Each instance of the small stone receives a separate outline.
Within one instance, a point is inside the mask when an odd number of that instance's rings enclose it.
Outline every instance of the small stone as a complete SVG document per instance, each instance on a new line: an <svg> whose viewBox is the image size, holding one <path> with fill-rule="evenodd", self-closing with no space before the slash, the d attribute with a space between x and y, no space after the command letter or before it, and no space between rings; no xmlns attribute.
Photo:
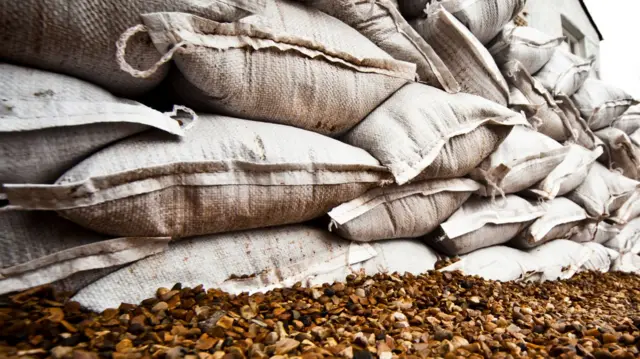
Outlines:
<svg viewBox="0 0 640 359"><path fill-rule="evenodd" d="M364 289L362 288L357 288L355 291L355 295L359 297L364 298L366 297L366 293Z"/></svg>
<svg viewBox="0 0 640 359"><path fill-rule="evenodd" d="M439 341L448 340L454 339L453 338L453 334L451 331L439 329L435 332L434 338Z"/></svg>
<svg viewBox="0 0 640 359"><path fill-rule="evenodd" d="M311 329L312 334L319 340L321 340L325 339L330 336L330 330L326 328L317 326Z"/></svg>
<svg viewBox="0 0 640 359"><path fill-rule="evenodd" d="M314 288L311 290L312 296L312 297L314 300L318 300L323 294L318 289Z"/></svg>
<svg viewBox="0 0 640 359"><path fill-rule="evenodd" d="M602 336L602 340L604 344L613 343L617 343L618 341L618 340L617 336L611 333L604 333Z"/></svg>
<svg viewBox="0 0 640 359"><path fill-rule="evenodd" d="M345 284L340 282L333 284L332 288L334 292L341 292L345 290Z"/></svg>
<svg viewBox="0 0 640 359"><path fill-rule="evenodd" d="M399 329L406 328L407 328L411 325L408 322L404 321L400 322L396 322L394 323L394 327Z"/></svg>
<svg viewBox="0 0 640 359"><path fill-rule="evenodd" d="M612 354L607 350L601 349L597 350L593 353L593 354L596 359L612 359L614 358Z"/></svg>
<svg viewBox="0 0 640 359"><path fill-rule="evenodd" d="M628 345L631 345L635 343L635 337L632 335L628 333L624 333L619 339L620 343Z"/></svg>
<svg viewBox="0 0 640 359"><path fill-rule="evenodd" d="M165 358L169 359L180 359L184 357L187 352L188 351L184 348L179 346L171 348L166 352Z"/></svg>
<svg viewBox="0 0 640 359"><path fill-rule="evenodd" d="M168 309L168 305L166 302L162 301L157 303L152 307L151 311L155 313L166 310Z"/></svg>
<svg viewBox="0 0 640 359"><path fill-rule="evenodd" d="M276 342L275 347L275 351L276 355L283 355L288 353L297 348L300 344L297 340L289 338L286 338Z"/></svg>
<svg viewBox="0 0 640 359"><path fill-rule="evenodd" d="M407 318L403 313L399 312L394 312L392 316L396 321L407 321Z"/></svg>
<svg viewBox="0 0 640 359"><path fill-rule="evenodd" d="M339 352L339 355L344 358L351 359L355 358L354 357L353 348L350 346L346 348Z"/></svg>
<svg viewBox="0 0 640 359"><path fill-rule="evenodd" d="M257 315L249 305L245 305L240 309L240 313L241 317L245 319L245 320L249 320L255 317Z"/></svg>
<svg viewBox="0 0 640 359"><path fill-rule="evenodd" d="M117 344L115 348L117 352L122 353L126 353L132 349L133 347L133 345L130 339L123 339Z"/></svg>
<svg viewBox="0 0 640 359"><path fill-rule="evenodd" d="M264 341L264 342L266 345L270 345L275 344L278 340L279 338L277 333L275 332L270 332L266 337Z"/></svg>
<svg viewBox="0 0 640 359"><path fill-rule="evenodd" d="M224 315L226 316L221 317L216 324L216 325L228 330L232 328L234 321L234 319L229 317L229 316Z"/></svg>
<svg viewBox="0 0 640 359"><path fill-rule="evenodd" d="M212 355L212 359L222 359L225 355L226 353L223 351L217 351Z"/></svg>
<svg viewBox="0 0 640 359"><path fill-rule="evenodd" d="M195 348L198 350L202 350L206 351L212 348L218 341L218 339L209 337L207 334L203 334L201 338L196 342Z"/></svg>
<svg viewBox="0 0 640 359"><path fill-rule="evenodd" d="M72 347L62 346L57 346L52 349L51 350L51 354L54 358L59 359L60 359L73 352L73 348Z"/></svg>

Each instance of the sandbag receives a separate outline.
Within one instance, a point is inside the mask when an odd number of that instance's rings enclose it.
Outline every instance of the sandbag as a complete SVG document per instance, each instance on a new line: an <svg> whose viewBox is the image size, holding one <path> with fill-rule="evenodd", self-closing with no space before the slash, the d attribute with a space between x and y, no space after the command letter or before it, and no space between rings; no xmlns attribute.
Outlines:
<svg viewBox="0 0 640 359"><path fill-rule="evenodd" d="M431 232L461 206L480 186L474 181L467 179L452 179L448 180L434 180L417 182L401 186L394 185L373 189L358 198L334 208L329 214L332 220L332 226L341 237L357 241L370 241L399 238L413 238L422 236Z"/></svg>
<svg viewBox="0 0 640 359"><path fill-rule="evenodd" d="M510 244L515 247L522 249L528 249L536 247L552 240L561 239L567 239L573 234L571 230L588 217L586 212L583 208L571 201L565 198L560 197L539 205L546 211L545 215L537 219L526 229L511 240Z"/></svg>
<svg viewBox="0 0 640 359"><path fill-rule="evenodd" d="M414 83L407 85L397 92L359 124L340 139L345 142L364 149L370 153L392 172L397 184L402 185L415 179L457 178L466 175L491 153L509 133L512 126L528 124L523 116L495 103L479 97L463 93L449 94L438 89L421 84ZM415 101L419 98L429 99L424 101Z"/></svg>
<svg viewBox="0 0 640 359"><path fill-rule="evenodd" d="M185 287L194 287L201 284L208 288L216 288L233 294L263 292L279 287L290 286L300 281L306 284L319 284L338 280L345 281L345 270L336 272L343 278L327 278L326 274L375 257L377 253L370 245L343 240L324 230L302 225L293 225L203 236L172 242L165 252L142 260L113 273L86 287L72 298L88 309L98 311L119 306L122 302L135 304L155 295L157 288L163 287L170 288L176 283L181 283ZM167 263L179 263L179 266L167 266Z"/></svg>
<svg viewBox="0 0 640 359"><path fill-rule="evenodd" d="M588 149L593 150L598 146L598 139L589 127L584 119L582 119L579 111L571 99L564 95L557 95L554 99L558 107L566 119L566 127L570 129L571 135L570 141Z"/></svg>
<svg viewBox="0 0 640 359"><path fill-rule="evenodd" d="M608 127L597 131L596 130L595 135L602 140L606 149L601 158L601 162L612 169L621 170L624 176L634 179L640 179L640 149L624 131L612 127Z"/></svg>
<svg viewBox="0 0 640 359"><path fill-rule="evenodd" d="M442 223L436 232L426 238L427 243L442 253L449 255L462 255L483 248L505 243L512 239L535 220L545 214L545 210L515 195L508 195L504 198L500 198L493 201L486 198L472 197L446 221Z"/></svg>
<svg viewBox="0 0 640 359"><path fill-rule="evenodd" d="M631 273L640 274L640 255L636 255L631 253L626 253L621 255L617 258L613 264L612 269L614 271L618 271L627 273Z"/></svg>
<svg viewBox="0 0 640 359"><path fill-rule="evenodd" d="M301 222L320 216L339 204L360 196L370 188L388 180L384 168L366 152L321 135L292 127L212 115L201 115L200 120L180 142L161 133L144 133L119 142L91 156L67 172L53 185L6 185L5 189L10 203L18 208L56 210L65 217L87 228L103 233L124 236L168 236L176 238L227 231Z"/></svg>
<svg viewBox="0 0 640 359"><path fill-rule="evenodd" d="M610 126L616 119L627 111L629 107L638 103L632 96L623 90L604 81L592 78L588 78L573 96L572 99L592 130L598 130Z"/></svg>
<svg viewBox="0 0 640 359"><path fill-rule="evenodd" d="M183 102L194 109L244 118L289 125L329 135L337 135L354 126L399 88L416 77L416 65L396 60L348 25L316 9L286 0L269 1L264 16L253 16L235 23L222 23L185 13L171 12L142 14L142 18L149 31L149 35L160 53L172 58L181 75L170 77L171 83Z"/></svg>
<svg viewBox="0 0 640 359"><path fill-rule="evenodd" d="M621 253L632 253L637 255L640 254L640 218L635 218L627 223L621 230L619 234L604 244L607 248L613 249Z"/></svg>
<svg viewBox="0 0 640 359"><path fill-rule="evenodd" d="M534 76L554 97L560 95L572 96L584 83L588 77L595 61L595 56L585 60L561 48L557 48L548 63L539 71Z"/></svg>
<svg viewBox="0 0 640 359"><path fill-rule="evenodd" d="M584 182L577 188L573 191L567 194L567 198L582 206L587 212L591 216L597 219L608 217L622 206L634 193L640 186L640 182L628 178L616 172L610 171L605 167L598 163L594 163L589 172Z"/></svg>
<svg viewBox="0 0 640 359"><path fill-rule="evenodd" d="M564 37L553 37L532 27L521 26L517 26L513 23L508 23L501 31L491 42L488 46L489 51L499 66L502 66L509 62L514 60L520 62L529 74L534 74L542 68L550 59L556 48L562 44Z"/></svg>
<svg viewBox="0 0 640 359"><path fill-rule="evenodd" d="M562 142L566 141L572 137L571 127L563 113L558 107L553 98L549 93L538 81L533 78L525 68L523 64L517 61L511 61L504 64L503 73L508 83L516 89L511 88L510 93L515 95L510 98L510 109L519 110L525 107L534 107L531 115L527 113L527 117L537 131L557 141Z"/></svg>
<svg viewBox="0 0 640 359"><path fill-rule="evenodd" d="M141 25L140 14L159 11L182 11L220 22L233 21L264 9L266 0L113 0L109 1L93 0L79 0L71 2L64 0L25 0L3 2L0 12L0 33L5 34L0 52L0 58L5 61L71 75L97 84L112 92L129 97L144 93L159 84L167 72L168 66L161 67L153 76L144 79L134 77L120 70L116 57L116 43L123 32L132 26ZM127 49L126 59L135 69L148 69L161 58L148 38L140 36L131 41Z"/></svg>
<svg viewBox="0 0 640 359"><path fill-rule="evenodd" d="M631 220L640 217L640 191L635 191L623 205L616 211L612 215L609 220L615 223L623 225L628 223Z"/></svg>
<svg viewBox="0 0 640 359"><path fill-rule="evenodd" d="M588 262L593 259L594 254L592 249L581 244L572 241L560 239L552 241L528 251L532 259L539 267L538 273L527 278L528 281L539 282L559 280L570 278L578 272L584 270Z"/></svg>
<svg viewBox="0 0 640 359"><path fill-rule="evenodd" d="M57 282L62 289L74 291L87 284L87 275L95 281L95 271L103 274L112 268L138 260L163 251L167 248L170 238L120 238L114 239L89 231L61 218L55 212L45 212L19 211L3 208L0 212L0 287L0 294L20 291L41 285Z"/></svg>
<svg viewBox="0 0 640 359"><path fill-rule="evenodd" d="M615 251L605 247L600 244L591 242L593 243L585 243L583 246L592 250L592 254L590 258L583 264L582 269L585 270L596 271L604 273L609 272L616 260L620 257L619 253Z"/></svg>
<svg viewBox="0 0 640 359"><path fill-rule="evenodd" d="M522 192L525 196L531 196L545 200L550 200L568 193L580 186L585 180L591 168L595 162L603 153L603 149L599 147L592 151L590 151L580 145L572 144L566 145L569 149L563 161L556 167L541 181Z"/></svg>
<svg viewBox="0 0 640 359"><path fill-rule="evenodd" d="M340 20L354 28L383 50L396 59L417 64L417 73L420 80L432 86L440 88L451 93L460 92L460 86L447 67L433 49L407 22L402 16L395 5L390 0L307 0L306 3Z"/></svg>
<svg viewBox="0 0 640 359"><path fill-rule="evenodd" d="M504 246L494 246L480 249L460 257L460 260L446 267L441 269L441 271L453 271L460 270L463 274L471 276L478 276L486 280L492 280L505 282L509 281L522 280L530 276L539 271L539 267L527 252Z"/></svg>
<svg viewBox="0 0 640 359"><path fill-rule="evenodd" d="M433 6L427 18L417 19L409 22L416 30L432 47L439 55L460 85L460 91L483 97L500 104L506 106L509 99L509 89L498 67L488 51L468 29L450 13L440 6Z"/></svg>
<svg viewBox="0 0 640 359"><path fill-rule="evenodd" d="M624 113L621 116L614 120L611 126L619 129L625 132L626 134L631 135L637 132L640 128L640 105L635 105L637 106L632 106Z"/></svg>
<svg viewBox="0 0 640 359"><path fill-rule="evenodd" d="M570 148L562 145L548 137L524 126L516 126L502 144L474 170L470 174L471 178L484 185L478 192L481 196L494 196L498 194L507 194L522 191L545 179L553 170L565 160Z"/></svg>
<svg viewBox="0 0 640 359"><path fill-rule="evenodd" d="M133 101L117 98L98 86L64 75L7 64L0 64L0 98L2 102L0 109L0 183L52 183L67 170L94 152L111 143L142 131L153 128L177 135L184 134L178 122L166 115Z"/></svg>
<svg viewBox="0 0 640 359"><path fill-rule="evenodd" d="M615 237L620 233L620 228L617 226L603 221L587 220L584 221L578 226L573 229L573 233L569 239L569 240L579 243L595 242L593 243L603 244Z"/></svg>

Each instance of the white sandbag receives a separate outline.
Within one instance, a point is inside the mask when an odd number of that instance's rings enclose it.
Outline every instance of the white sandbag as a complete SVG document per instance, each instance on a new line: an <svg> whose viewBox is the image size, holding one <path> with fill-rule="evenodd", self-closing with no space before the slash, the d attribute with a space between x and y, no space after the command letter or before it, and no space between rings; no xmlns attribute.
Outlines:
<svg viewBox="0 0 640 359"><path fill-rule="evenodd" d="M554 97L560 95L572 96L583 84L588 77L595 61L595 56L585 60L561 48L557 48L548 63L539 71L534 76Z"/></svg>
<svg viewBox="0 0 640 359"><path fill-rule="evenodd" d="M543 208L535 205L515 195L508 195L504 198L499 198L494 201L486 198L472 197L446 221L440 225L438 230L426 238L427 243L439 251L448 255L462 255L483 248L505 243L512 239L536 219L543 216L546 212Z"/></svg>
<svg viewBox="0 0 640 359"><path fill-rule="evenodd" d="M604 142L605 150L601 158L601 162L612 169L621 170L621 173L627 177L634 179L640 179L640 149L625 132L619 129L611 127L608 127L595 132L596 136Z"/></svg>
<svg viewBox="0 0 640 359"><path fill-rule="evenodd" d="M0 294L5 294L67 279L75 275L74 280L63 284L64 289L73 291L89 283L83 283L84 276L95 270L105 270L129 263L163 251L167 248L170 238L120 238L114 239L89 231L61 218L53 212L16 211L4 208L0 210L0 274Z"/></svg>
<svg viewBox="0 0 640 359"><path fill-rule="evenodd" d="M626 112L612 122L611 126L619 129L623 131L629 135L636 133L640 128L640 105L631 106Z"/></svg>
<svg viewBox="0 0 640 359"><path fill-rule="evenodd" d="M554 169L564 161L570 148L561 144L542 134L523 126L516 126L507 137L490 156L485 159L479 166L470 173L471 178L481 183L483 187L477 192L483 196L495 196L499 194L507 194L522 191L545 179Z"/></svg>
<svg viewBox="0 0 640 359"><path fill-rule="evenodd" d="M154 128L177 135L184 134L178 122L170 117L136 102L115 97L107 91L97 86L69 76L7 64L0 64L0 179L0 183L52 183L67 170L94 152L111 143L147 129Z"/></svg>
<svg viewBox="0 0 640 359"><path fill-rule="evenodd" d="M640 183L610 170L598 163L594 163L589 172L584 182L577 188L573 191L567 194L567 198L582 206L586 210L588 214L596 219L604 218L608 217L622 206L634 193L640 187Z"/></svg>
<svg viewBox="0 0 640 359"><path fill-rule="evenodd" d="M316 9L287 0L268 1L264 16L253 16L235 23L221 23L186 13L170 12L142 14L142 18L149 31L149 35L160 53L172 58L181 75L171 77L171 84L184 103L198 110L229 115L248 119L285 124L329 135L337 135L354 126L399 88L416 77L416 65L396 60L348 25Z"/></svg>
<svg viewBox="0 0 640 359"><path fill-rule="evenodd" d="M397 9L397 5L388 0L307 0L306 3L340 20L354 28L383 50L396 59L416 64L419 80L432 86L440 88L451 93L460 92L460 86L447 67L429 44L410 26Z"/></svg>
<svg viewBox="0 0 640 359"><path fill-rule="evenodd" d="M599 141L588 126L585 120L581 118L581 114L571 99L564 95L557 95L554 99L558 107L563 114L566 120L566 127L570 129L571 135L570 141L588 149L593 150L598 146L597 141Z"/></svg>
<svg viewBox="0 0 640 359"><path fill-rule="evenodd" d="M640 254L640 218L637 218L630 221L623 227L618 235L607 242L603 245L622 253L627 253Z"/></svg>
<svg viewBox="0 0 640 359"><path fill-rule="evenodd" d="M526 125L527 121L523 116L495 103L479 97L463 93L449 94L438 89L421 84L414 83L407 85L397 92L359 124L340 139L345 142L368 151L393 173L397 184L402 185L414 179L457 178L466 175L496 149L514 125ZM415 101L422 97L426 101Z"/></svg>
<svg viewBox="0 0 640 359"><path fill-rule="evenodd" d="M159 84L167 73L169 66L163 66L150 79L135 78L120 70L116 57L116 43L122 33L130 27L141 24L140 14L158 11L181 11L222 22L233 21L264 9L266 0L111 0L107 1L93 0L22 0L5 2L0 8L0 18L5 19L0 24L0 33L5 34L0 52L0 58L5 61L70 75L98 84L112 92L130 97L141 94ZM148 38L136 37L127 49L126 59L135 69L148 69L161 58Z"/></svg>
<svg viewBox="0 0 640 359"><path fill-rule="evenodd" d="M327 278L326 273L345 274L343 268L374 258L377 253L368 243L359 244L340 239L325 230L299 225L281 227L204 236L173 242L165 252L142 260L111 274L81 290L73 299L87 308L98 312L108 308L117 307L121 302L136 303L155 295L157 288L164 287L170 288L176 283L191 287L202 284L207 288L218 288L233 294L263 292L277 287L290 286L299 281L305 284L317 284L316 276L323 281L343 280L346 278Z"/></svg>
<svg viewBox="0 0 640 359"><path fill-rule="evenodd" d="M329 284L333 280L338 280L342 281L351 271L358 272L363 272L367 275L373 275L377 273L410 273L416 275L422 274L435 268L435 264L442 256L437 253L423 242L419 240L411 239L393 239L395 240L379 241L370 243L377 253L375 257L362 262L351 265L350 268L341 268L342 274L338 273L333 274L325 280L319 276L314 279L314 283L319 283L323 280Z"/></svg>
<svg viewBox="0 0 640 359"><path fill-rule="evenodd" d="M486 280L507 281L512 281L524 279L538 272L538 266L527 252L504 246L491 246L493 247L483 248L461 256L459 261L440 270L445 271L451 271L460 270L463 274L471 276L478 276Z"/></svg>
<svg viewBox="0 0 640 359"><path fill-rule="evenodd" d="M93 155L70 170L53 185L6 185L5 189L10 203L20 208L56 210L65 217L87 228L103 233L124 236L170 236L176 238L235 230L302 222L325 214L329 209L359 196L388 179L385 169L366 152L321 135L292 127L212 115L201 115L199 121L180 142L161 133L144 133L119 142Z"/></svg>
<svg viewBox="0 0 640 359"><path fill-rule="evenodd" d="M469 179L450 179L417 182L401 186L394 185L373 189L361 196L351 201L338 206L329 212L332 222L332 226L341 237L357 241L370 241L399 238L416 238L427 234L431 232L454 212L480 187L476 182Z"/></svg>
<svg viewBox="0 0 640 359"><path fill-rule="evenodd" d="M588 220L583 222L572 230L573 233L569 239L570 240L579 243L585 243L592 242L600 244L603 244L612 239L620 233L620 229L618 226L602 221Z"/></svg>
<svg viewBox="0 0 640 359"><path fill-rule="evenodd" d="M592 250L592 254L590 258L582 265L582 270L598 271L599 272L605 273L610 271L615 261L620 257L619 253L615 251L605 247L601 244L590 242L592 243L586 243L582 245Z"/></svg>
<svg viewBox="0 0 640 359"><path fill-rule="evenodd" d="M438 5L431 8L428 17L414 20L410 23L416 30L432 47L440 56L459 84L461 91L483 97L500 104L506 106L509 99L509 88L498 67L488 51L469 30L448 11Z"/></svg>
<svg viewBox="0 0 640 359"><path fill-rule="evenodd" d="M618 258L613 264L612 270L615 271L620 271L620 272L640 274L640 255L636 255L631 253L626 253L619 256Z"/></svg>
<svg viewBox="0 0 640 359"><path fill-rule="evenodd" d="M640 216L640 191L635 191L623 205L616 211L612 214L609 220L615 223L623 225L636 218Z"/></svg>
<svg viewBox="0 0 640 359"><path fill-rule="evenodd" d="M569 149L566 156L562 162L550 172L547 177L524 191L524 195L531 196L545 200L550 200L568 193L580 186L585 180L591 168L598 158L602 155L603 151L602 147L597 147L595 150L591 151L579 145L573 144L568 144Z"/></svg>
<svg viewBox="0 0 640 359"><path fill-rule="evenodd" d="M503 66L510 61L515 60L522 64L529 74L534 74L542 68L550 59L556 48L562 44L564 37L552 37L543 32L531 27L521 26L517 26L513 23L508 23L501 31L491 42L487 48L496 61L499 66Z"/></svg>
<svg viewBox="0 0 640 359"><path fill-rule="evenodd" d="M559 280L570 278L582 269L588 261L592 259L593 255L593 250L579 243L567 240L561 240L552 241L528 251L531 256L533 261L538 264L538 274L532 276L527 280L539 282Z"/></svg>
<svg viewBox="0 0 640 359"><path fill-rule="evenodd" d="M533 114L525 113L530 122L538 132L550 137L556 141L563 142L573 137L570 126L564 114L558 107L553 98L545 88L538 81L533 78L525 68L523 64L517 61L511 61L504 64L503 71L505 78L511 87L511 94L515 94L510 100L510 108L516 108L533 107Z"/></svg>
<svg viewBox="0 0 640 359"><path fill-rule="evenodd" d="M561 239L567 239L573 234L571 230L588 217L586 212L583 208L571 201L565 198L559 197L548 202L539 204L546 212L543 216L537 219L527 228L510 241L510 244L521 249L530 249L541 245L552 240Z"/></svg>
<svg viewBox="0 0 640 359"><path fill-rule="evenodd" d="M598 130L610 126L616 119L627 111L629 107L638 103L633 97L622 89L600 80L592 78L588 78L573 96L572 99L592 130Z"/></svg>

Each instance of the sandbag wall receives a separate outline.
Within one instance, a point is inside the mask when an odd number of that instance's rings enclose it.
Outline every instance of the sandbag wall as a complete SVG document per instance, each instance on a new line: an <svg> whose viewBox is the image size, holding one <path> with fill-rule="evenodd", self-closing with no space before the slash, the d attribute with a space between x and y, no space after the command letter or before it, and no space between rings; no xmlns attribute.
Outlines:
<svg viewBox="0 0 640 359"><path fill-rule="evenodd" d="M508 23L524 8L523 0L400 2L398 9L391 1L315 0L213 1L205 8L200 1L126 1L117 20L100 4L73 14L72 22L38 17L43 0L31 0L0 8L0 18L22 18L33 26L15 27L3 21L0 30L15 35L0 52L0 100L1 194L7 205L0 210L3 251L0 266L0 295L52 283L77 293L76 299L93 310L139 300L175 283L221 287L230 291L257 291L301 281L309 285L343 279L349 272L406 271L418 273L433 269L437 260L460 255L461 260L446 268L498 279L552 280L585 269L609 270L616 257L621 269L632 268L638 245L632 222L640 213L634 152L636 131L631 97L605 83L587 78L593 60L581 60L557 48L561 41ZM70 35L81 36L85 47L67 46ZM497 2L498 14L483 8ZM57 31L33 33L42 25ZM405 10L413 6L423 9L417 15ZM94 31L79 31L89 23Z"/></svg>

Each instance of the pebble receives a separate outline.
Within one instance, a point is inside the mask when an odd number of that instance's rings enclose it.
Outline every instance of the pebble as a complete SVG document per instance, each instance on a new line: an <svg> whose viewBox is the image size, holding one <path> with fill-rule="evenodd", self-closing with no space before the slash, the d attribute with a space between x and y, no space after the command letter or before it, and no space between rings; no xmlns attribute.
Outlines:
<svg viewBox="0 0 640 359"><path fill-rule="evenodd" d="M289 338L286 338L279 341L275 344L275 351L276 355L283 355L288 353L297 348L300 344L297 340Z"/></svg>

